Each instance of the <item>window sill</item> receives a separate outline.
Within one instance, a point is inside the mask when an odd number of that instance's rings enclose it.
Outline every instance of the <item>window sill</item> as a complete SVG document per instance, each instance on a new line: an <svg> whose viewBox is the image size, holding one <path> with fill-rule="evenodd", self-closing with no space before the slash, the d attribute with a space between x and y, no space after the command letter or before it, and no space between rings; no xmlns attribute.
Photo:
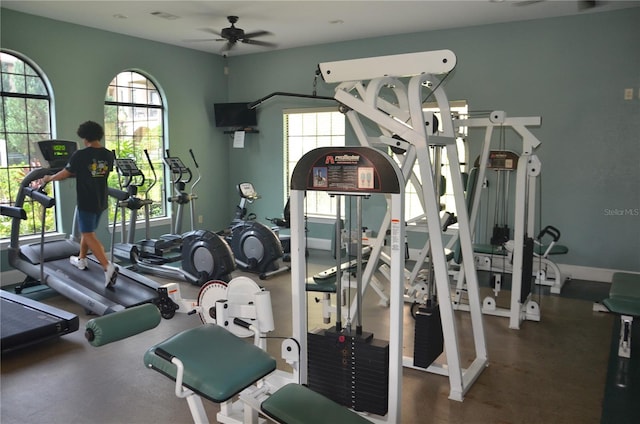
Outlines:
<svg viewBox="0 0 640 424"><path fill-rule="evenodd" d="M35 243L39 243L41 239L41 235L30 235L26 236L20 237L20 241L21 245L25 245ZM67 234L63 233L59 233L49 233L44 235L45 242L62 240L66 238ZM9 247L11 239L7 238L0 240L0 250L4 251Z"/></svg>
<svg viewBox="0 0 640 424"><path fill-rule="evenodd" d="M312 216L307 216L307 220L309 223L318 224L332 225L336 222L335 217Z"/></svg>
<svg viewBox="0 0 640 424"><path fill-rule="evenodd" d="M25 245L35 243L39 243L41 239L41 235L20 236L20 244ZM68 234L55 232L57 233L51 233L45 234L44 240L47 242L62 240L68 237ZM167 217L163 217L150 220L150 226L155 227L171 225L171 219ZM7 250L10 244L9 238L0 239L0 251ZM145 226L143 222L136 223L136 230L144 231ZM117 234L121 233L121 224L116 224L115 230ZM113 228L111 224L108 229L109 234L111 234Z"/></svg>
<svg viewBox="0 0 640 424"><path fill-rule="evenodd" d="M171 219L168 217L163 217L159 218L154 218L150 219L150 227L169 226L171 225ZM136 232L140 230L144 232L145 226L144 221L137 221L136 224ZM115 227L116 233L120 233L122 229L122 226L120 222L118 222ZM109 227L109 233L111 233L113 228L113 223ZM128 225L126 230L129 231Z"/></svg>

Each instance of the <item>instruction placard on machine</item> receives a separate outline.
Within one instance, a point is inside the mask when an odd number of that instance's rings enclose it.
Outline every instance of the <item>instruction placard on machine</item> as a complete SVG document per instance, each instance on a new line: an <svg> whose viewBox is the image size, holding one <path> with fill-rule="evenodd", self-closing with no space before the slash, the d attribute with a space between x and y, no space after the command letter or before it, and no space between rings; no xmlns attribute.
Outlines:
<svg viewBox="0 0 640 424"><path fill-rule="evenodd" d="M319 158L314 165L311 170L310 180L308 186L312 188L329 191L335 190L340 191L356 192L359 191L368 192L380 190L380 185L379 178L371 161L361 154L354 152L345 151L340 153L331 152Z"/></svg>

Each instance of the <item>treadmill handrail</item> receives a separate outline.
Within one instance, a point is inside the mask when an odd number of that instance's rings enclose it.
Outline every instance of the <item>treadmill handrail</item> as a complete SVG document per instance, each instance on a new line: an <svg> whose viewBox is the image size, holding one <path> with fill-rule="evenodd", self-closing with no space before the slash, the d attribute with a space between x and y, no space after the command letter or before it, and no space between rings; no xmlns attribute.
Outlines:
<svg viewBox="0 0 640 424"><path fill-rule="evenodd" d="M52 175L58 172L62 168L36 168L29 172L22 180L15 200L14 207L21 208L24 206L25 197L33 193L34 190L30 187L32 182L42 179L45 175ZM9 248L18 249L20 245L20 229L21 223L19 218L13 217L12 221L10 243Z"/></svg>

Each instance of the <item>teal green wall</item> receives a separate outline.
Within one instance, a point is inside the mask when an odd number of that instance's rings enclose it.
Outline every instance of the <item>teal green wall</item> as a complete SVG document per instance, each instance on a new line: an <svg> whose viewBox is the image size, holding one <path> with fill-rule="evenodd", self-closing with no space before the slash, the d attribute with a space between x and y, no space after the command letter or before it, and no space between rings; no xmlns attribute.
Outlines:
<svg viewBox="0 0 640 424"><path fill-rule="evenodd" d="M167 123L169 147L172 153L190 161L187 150L192 147L200 160L202 179L199 188L200 198L197 202L197 213L203 215L203 224L198 224L199 228L221 228L229 219L228 211L218 206L228 198L228 144L213 124L213 103L227 101L227 84L223 74L223 62L221 57L197 51L144 40L1 9L0 47L20 53L37 64L50 81L55 104L54 133L58 138L77 140L76 131L78 124L89 119L100 122L104 120L104 99L108 84L121 70L134 69L148 75L161 88L167 108ZM74 182L62 182L59 195L63 200L58 210L62 217L63 231L69 231L75 204ZM101 231L100 238L108 248L109 238L106 229ZM6 254L2 254L2 270L7 269ZM168 232L168 228L157 228L157 234Z"/></svg>
<svg viewBox="0 0 640 424"><path fill-rule="evenodd" d="M616 12L582 14L578 16L420 33L229 57L229 76L224 76L222 57L8 11L2 8L0 46L22 53L39 65L52 83L55 97L57 136L73 139L77 124L84 119L101 120L104 95L109 80L122 69L138 69L150 75L164 90L168 106L169 141L172 152L185 157L189 147L210 163L205 169L198 207L205 218L204 228L219 228L227 222L238 199L233 187L242 180L253 181L263 198L251 206L259 218L281 215L283 204L283 145L282 110L290 107L325 106L328 102L282 97L273 98L258 108L259 134L247 134L245 149L231 149L232 139L214 127L212 106L214 102L256 100L276 90L311 94L315 69L319 62L447 48L455 52L459 63L445 83L449 99L465 99L473 111L505 110L509 116L542 116L542 126L533 130L543 144L536 152L543 164L541 210L543 224L552 224L562 230L562 242L570 247L570 253L558 261L565 264L640 271L640 215L614 215L611 211L640 209L640 99L640 55L636 46L640 36L640 7ZM476 157L483 135L473 131L470 138L471 158ZM318 95L332 95L334 87L318 81ZM623 101L624 88L634 88L635 100ZM71 189L62 194L71 199ZM379 216L378 206L371 214ZM349 143L355 140L349 131Z"/></svg>
<svg viewBox="0 0 640 424"><path fill-rule="evenodd" d="M640 54L636 44L640 38L640 7L617 12L585 14L578 16L456 29L346 42L236 57L231 61L233 74L229 81L229 96L233 99L256 99L276 90L311 94L314 70L319 62L439 49L451 49L457 56L457 66L445 83L449 99L467 99L472 111L505 110L509 116L542 116L542 127L532 130L542 143L536 152L542 163L542 188L541 213L543 225L552 224L561 230L563 243L569 246L570 254L557 259L562 263L585 266L640 271L640 197ZM282 109L304 104L286 97L263 104L258 110L260 134L252 135L248 147L242 151L232 151L230 180L278 181L272 188L259 188L273 197L255 205L259 217L267 215L278 206L274 202L283 196L279 179L281 168L265 164L278 164L282 156ZM473 131L470 138L470 159L478 156L484 132ZM331 95L334 87L320 82L318 88L318 95ZM635 98L630 101L623 100L624 88L633 88ZM622 216L612 215L612 210L632 211Z"/></svg>

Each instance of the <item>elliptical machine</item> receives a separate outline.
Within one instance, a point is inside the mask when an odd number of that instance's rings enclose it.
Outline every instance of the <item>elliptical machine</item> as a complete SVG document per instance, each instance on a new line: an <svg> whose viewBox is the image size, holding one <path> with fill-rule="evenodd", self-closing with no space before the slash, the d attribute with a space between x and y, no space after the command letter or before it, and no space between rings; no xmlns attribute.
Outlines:
<svg viewBox="0 0 640 424"><path fill-rule="evenodd" d="M244 182L237 185L237 189L241 199L238 205L233 219L229 227L217 234L223 235L231 247L235 257L236 264L241 270L259 274L259 278L263 280L279 273L289 271L290 266L281 266L279 261L284 255L283 248L280 240L271 228L255 220L256 216L252 213L248 214L246 205L261 197L256 192L252 183Z"/></svg>
<svg viewBox="0 0 640 424"><path fill-rule="evenodd" d="M137 197L138 189L145 183L145 176L132 159L116 159L116 167L129 196L118 203L122 210L122 243L114 245L114 255L132 262L134 268L140 271L169 278L179 278L199 286L211 280L220 280L229 281L231 273L235 267L232 251L227 243L219 235L210 231L193 229L195 210L193 202L197 197L193 191L201 176L190 186L191 192L186 193L186 184L192 180L192 173L178 158L166 157L165 162L171 167L172 183L175 194L169 200L178 205L172 220L173 233L162 236L158 239L150 239L150 206L153 202L149 197L150 190L157 183L157 176L148 152L144 150L153 176L153 182L146 188L144 198ZM135 242L135 228L138 210L144 208L146 237L143 241ZM191 231L181 234L183 210L186 204L190 204L191 220ZM129 233L127 238L124 218L124 208L130 209ZM169 265L180 262L180 267Z"/></svg>

